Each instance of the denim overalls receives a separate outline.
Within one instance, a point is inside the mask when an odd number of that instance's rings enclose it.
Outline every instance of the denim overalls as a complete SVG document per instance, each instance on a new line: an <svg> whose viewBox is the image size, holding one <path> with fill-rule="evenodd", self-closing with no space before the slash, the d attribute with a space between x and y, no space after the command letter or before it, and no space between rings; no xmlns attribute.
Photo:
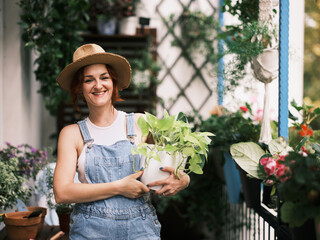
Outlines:
<svg viewBox="0 0 320 240"><path fill-rule="evenodd" d="M89 240L98 239L118 240L145 239L160 239L160 232L161 226L157 218L155 208L151 205L150 200L146 200L142 197L135 199L127 198L121 195L117 195L106 199L92 202L76 204L71 215L70 226L70 240L91 239ZM133 157L131 153L131 148L135 146L134 139L135 133L133 113L126 115L127 119L127 140L121 140L110 146L98 145L94 144L84 120L78 122L84 141L88 145L86 154L85 167L85 174L88 184L112 182L123 178L134 173L133 166ZM135 169L139 169L139 157L135 155Z"/></svg>

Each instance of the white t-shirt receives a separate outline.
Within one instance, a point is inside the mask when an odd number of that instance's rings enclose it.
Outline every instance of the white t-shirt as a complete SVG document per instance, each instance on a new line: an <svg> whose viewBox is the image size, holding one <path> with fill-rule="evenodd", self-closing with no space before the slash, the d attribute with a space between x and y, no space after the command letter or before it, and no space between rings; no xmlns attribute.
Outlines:
<svg viewBox="0 0 320 240"><path fill-rule="evenodd" d="M126 113L122 111L119 111L115 120L110 126L104 127L100 127L93 124L88 117L85 119L88 130L91 136L94 140L93 144L100 145L105 145L109 146L119 141L127 139L125 128L125 119ZM85 160L87 145L86 143L78 159L77 170L80 183L88 183L88 182L85 176Z"/></svg>

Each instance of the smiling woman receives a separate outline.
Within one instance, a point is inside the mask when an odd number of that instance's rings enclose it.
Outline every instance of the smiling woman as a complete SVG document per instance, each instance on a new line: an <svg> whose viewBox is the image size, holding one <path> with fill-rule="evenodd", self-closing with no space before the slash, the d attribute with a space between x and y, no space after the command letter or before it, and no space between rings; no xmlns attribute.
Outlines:
<svg viewBox="0 0 320 240"><path fill-rule="evenodd" d="M149 188L139 180L144 171L135 172L134 169L138 169L140 160L138 156L133 157L131 150L138 144L146 141L146 137L142 137L141 130L137 124L137 120L142 114L127 114L114 108L114 102L121 100L117 91L128 87L131 79L131 68L127 60L121 56L106 52L99 46L95 44L86 44L76 50L73 57L73 62L64 68L56 80L62 88L69 91L75 104L78 98L82 97L88 105L89 111L89 116L76 124L72 124L63 128L59 136L57 164L54 175L54 195L57 203L77 203L71 216L70 233L70 239L87 239L92 237L98 239L160 239L160 226L155 210L150 201ZM170 172L169 177L158 183L164 187L154 193L164 196L167 192L173 195L188 186L190 179L186 174L179 179L175 176L173 168L165 167L163 171ZM73 179L77 170L80 183L74 183ZM116 221L120 219L124 221Z"/></svg>

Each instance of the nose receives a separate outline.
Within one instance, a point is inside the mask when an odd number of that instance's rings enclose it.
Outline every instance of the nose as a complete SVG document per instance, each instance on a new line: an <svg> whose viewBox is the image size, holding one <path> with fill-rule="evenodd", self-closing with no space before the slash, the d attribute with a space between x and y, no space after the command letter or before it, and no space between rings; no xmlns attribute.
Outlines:
<svg viewBox="0 0 320 240"><path fill-rule="evenodd" d="M101 79L97 79L95 83L95 86L93 86L97 89L98 89L102 88L102 84L100 80Z"/></svg>

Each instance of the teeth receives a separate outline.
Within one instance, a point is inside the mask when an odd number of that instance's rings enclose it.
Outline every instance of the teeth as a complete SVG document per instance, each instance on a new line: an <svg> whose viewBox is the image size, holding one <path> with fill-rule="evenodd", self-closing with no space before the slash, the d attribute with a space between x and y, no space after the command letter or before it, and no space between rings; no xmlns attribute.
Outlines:
<svg viewBox="0 0 320 240"><path fill-rule="evenodd" d="M98 93L92 93L95 95L102 95L106 92L100 92Z"/></svg>

